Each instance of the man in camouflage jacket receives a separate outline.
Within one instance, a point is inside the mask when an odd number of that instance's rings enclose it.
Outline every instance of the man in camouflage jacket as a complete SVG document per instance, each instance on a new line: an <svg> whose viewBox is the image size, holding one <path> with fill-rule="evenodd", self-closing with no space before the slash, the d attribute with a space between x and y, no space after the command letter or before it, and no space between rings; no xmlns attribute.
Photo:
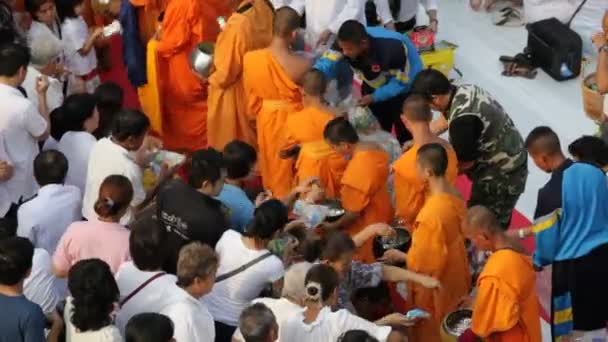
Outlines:
<svg viewBox="0 0 608 342"><path fill-rule="evenodd" d="M439 71L429 69L422 72L416 77L412 88L414 93L418 93L428 97L431 108L442 112L447 124L450 142L454 148L458 157L459 172L467 174L473 183L471 196L467 205L482 205L492 209L505 229L509 226L512 211L519 197L524 192L527 175L527 154L522 137L511 119L500 104L489 95L486 91L475 85L463 85L455 86Z"/></svg>

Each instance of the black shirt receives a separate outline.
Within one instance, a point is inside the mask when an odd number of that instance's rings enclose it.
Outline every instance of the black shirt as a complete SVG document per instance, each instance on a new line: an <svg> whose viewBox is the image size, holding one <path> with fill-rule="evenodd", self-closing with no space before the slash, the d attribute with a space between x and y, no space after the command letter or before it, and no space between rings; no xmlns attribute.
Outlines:
<svg viewBox="0 0 608 342"><path fill-rule="evenodd" d="M483 132L483 123L477 116L461 116L453 120L450 124L449 134L450 136L450 141L459 161L463 162L474 161L481 155L479 143Z"/></svg>
<svg viewBox="0 0 608 342"><path fill-rule="evenodd" d="M571 159L566 159L561 165L552 172L550 180L538 191L537 205L535 210L534 219L550 214L557 209L562 207L562 180L564 171L574 163Z"/></svg>
<svg viewBox="0 0 608 342"><path fill-rule="evenodd" d="M175 275L179 250L182 246L192 241L198 241L206 244L213 248L228 227L226 212L221 202L196 190L179 180L174 180L161 187L157 199L157 217L160 223L169 233L166 245L166 260L164 270Z"/></svg>

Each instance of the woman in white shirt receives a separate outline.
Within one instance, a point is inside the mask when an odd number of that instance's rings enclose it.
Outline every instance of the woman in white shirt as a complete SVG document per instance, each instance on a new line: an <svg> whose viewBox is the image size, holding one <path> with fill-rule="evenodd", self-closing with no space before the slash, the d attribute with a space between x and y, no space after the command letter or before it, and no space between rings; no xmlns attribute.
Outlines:
<svg viewBox="0 0 608 342"><path fill-rule="evenodd" d="M57 8L61 24L61 30L63 35L65 62L67 69L71 72L68 82L68 94L83 92L93 93L100 82L97 72L97 60L94 48L94 43L103 35L103 28L97 27L90 33L87 25L82 16L84 5L82 0L59 0L57 3Z"/></svg>
<svg viewBox="0 0 608 342"><path fill-rule="evenodd" d="M34 34L30 33L28 37L28 44L31 54L31 60L26 77L22 85L28 97L35 105L41 113L49 112L60 106L64 100L63 91L63 82L58 79L63 74L63 66L60 62L63 49L61 41L55 37L51 31L43 24L37 23L45 28ZM46 76L50 85L45 95L46 102L38 100L36 89L37 80L42 76Z"/></svg>
<svg viewBox="0 0 608 342"><path fill-rule="evenodd" d="M332 312L331 307L336 303L339 280L338 274L331 266L319 264L312 267L307 274L305 279L306 295L306 308L283 324L280 331L280 341L303 342L337 341L340 336L350 330L361 330L365 331L380 341L400 341L405 340L405 336L401 333L392 329L389 325L395 324L399 325L403 324L404 315L392 315L385 318L383 323L388 326L380 326L352 314L344 309Z"/></svg>
<svg viewBox="0 0 608 342"><path fill-rule="evenodd" d="M57 147L67 158L69 167L65 182L66 184L73 185L79 188L84 195L85 189L89 158L92 150L97 140L92 134L97 128L99 123L99 115L96 109L96 99L94 95L83 93L70 95L63 104L62 109L64 117L70 120L65 120L64 127L65 131L61 137Z"/></svg>
<svg viewBox="0 0 608 342"><path fill-rule="evenodd" d="M216 333L216 342L229 342L238 324L240 314L250 303L253 299L257 298L266 285L273 283L282 278L284 270L282 260L271 254L266 248L268 242L276 236L286 224L288 219L288 211L282 202L273 199L265 202L256 209L253 220L243 235L233 230L227 230L218 241L216 248L220 261L217 273L218 277L212 293L202 299L206 303L215 321Z"/></svg>
<svg viewBox="0 0 608 342"><path fill-rule="evenodd" d="M68 287L71 295L67 299L64 311L64 319L66 326L66 342L121 342L122 338L117 327L112 324L112 315L117 305L119 297L119 291L109 266L100 259L86 259L78 262L70 269L68 277Z"/></svg>

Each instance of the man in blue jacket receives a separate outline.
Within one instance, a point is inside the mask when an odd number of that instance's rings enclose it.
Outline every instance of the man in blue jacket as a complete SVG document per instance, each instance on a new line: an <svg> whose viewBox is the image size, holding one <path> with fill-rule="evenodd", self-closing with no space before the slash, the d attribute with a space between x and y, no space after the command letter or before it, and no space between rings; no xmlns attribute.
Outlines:
<svg viewBox="0 0 608 342"><path fill-rule="evenodd" d="M362 90L362 97L357 104L364 106L368 106L379 121L384 130L391 131L394 125L400 144L411 139L411 135L400 120L400 115L403 102L409 93L410 85L417 74L424 68L416 48L406 36L380 27L365 27L360 23L354 20L348 20L339 28L337 39L337 46L333 49L327 51L315 64L315 68L325 73L329 79L335 78L338 62L344 59L348 62L358 77L363 81Z"/></svg>

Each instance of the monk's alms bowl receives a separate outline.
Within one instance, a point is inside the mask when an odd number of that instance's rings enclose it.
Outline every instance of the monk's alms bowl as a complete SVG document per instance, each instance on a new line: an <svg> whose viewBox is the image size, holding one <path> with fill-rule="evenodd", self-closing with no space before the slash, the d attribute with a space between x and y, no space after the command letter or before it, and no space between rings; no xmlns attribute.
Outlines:
<svg viewBox="0 0 608 342"><path fill-rule="evenodd" d="M329 199L320 204L325 206L329 209L329 213L326 217L325 221L330 222L334 222L341 218L345 213L345 211L342 206L340 201L338 200L333 199Z"/></svg>
<svg viewBox="0 0 608 342"><path fill-rule="evenodd" d="M442 341L445 342L457 341L458 337L471 327L472 310L468 309L461 309L450 313L445 317L442 323L441 329L441 333Z"/></svg>
<svg viewBox="0 0 608 342"><path fill-rule="evenodd" d="M385 252L391 249L395 249L407 253L407 252L411 246L411 236L409 232L405 227L394 227L396 234L395 236L391 237L375 236L373 243L373 252L376 259L381 258Z"/></svg>
<svg viewBox="0 0 608 342"><path fill-rule="evenodd" d="M190 64L193 71L200 77L204 79L208 78L212 67L213 63L214 50L215 44L210 42L202 42L195 47L190 56Z"/></svg>

